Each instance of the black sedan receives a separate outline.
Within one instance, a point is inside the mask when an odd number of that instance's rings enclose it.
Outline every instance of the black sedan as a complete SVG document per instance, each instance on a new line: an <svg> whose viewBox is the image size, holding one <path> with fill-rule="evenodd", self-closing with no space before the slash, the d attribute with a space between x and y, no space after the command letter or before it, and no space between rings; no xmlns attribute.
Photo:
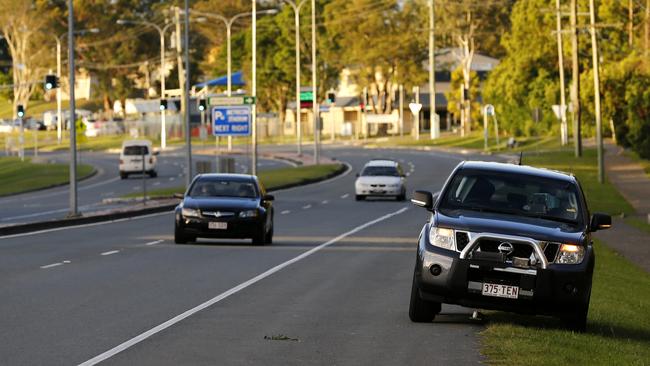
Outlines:
<svg viewBox="0 0 650 366"><path fill-rule="evenodd" d="M267 194L265 189L255 176L239 174L202 174L195 177L183 198L183 202L176 207L175 214L175 243L180 244L196 241L196 237L213 238L244 239L251 237L253 244L262 245L272 243L273 231L273 196Z"/></svg>

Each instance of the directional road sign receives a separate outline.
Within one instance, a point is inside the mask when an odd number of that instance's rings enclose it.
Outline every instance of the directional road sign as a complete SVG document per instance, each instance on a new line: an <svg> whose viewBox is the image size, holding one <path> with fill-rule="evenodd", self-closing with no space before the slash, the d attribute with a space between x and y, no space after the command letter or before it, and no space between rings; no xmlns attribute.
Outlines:
<svg viewBox="0 0 650 366"><path fill-rule="evenodd" d="M213 106L236 105L252 105L256 103L256 97L250 96L235 96L231 97L209 97L209 104Z"/></svg>
<svg viewBox="0 0 650 366"><path fill-rule="evenodd" d="M212 110L213 135L217 136L247 136L251 134L251 107L247 105L227 106L214 106Z"/></svg>

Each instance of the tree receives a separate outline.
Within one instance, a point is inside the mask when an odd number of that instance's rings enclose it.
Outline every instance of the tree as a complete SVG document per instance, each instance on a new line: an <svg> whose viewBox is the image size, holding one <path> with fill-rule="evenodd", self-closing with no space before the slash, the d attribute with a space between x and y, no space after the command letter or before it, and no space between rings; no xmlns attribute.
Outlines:
<svg viewBox="0 0 650 366"><path fill-rule="evenodd" d="M45 74L44 64L47 48L41 46L47 36L46 26L50 18L49 3L44 0L35 1L25 0L0 0L0 28L8 46L12 61L13 101L15 106L19 104L27 107L30 98L40 83L41 77Z"/></svg>

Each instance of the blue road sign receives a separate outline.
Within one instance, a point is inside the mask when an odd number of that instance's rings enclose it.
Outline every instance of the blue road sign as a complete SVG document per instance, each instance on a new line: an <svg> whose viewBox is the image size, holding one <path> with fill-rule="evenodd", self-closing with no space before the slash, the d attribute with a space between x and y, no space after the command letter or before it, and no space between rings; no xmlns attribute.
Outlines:
<svg viewBox="0 0 650 366"><path fill-rule="evenodd" d="M251 107L248 105L238 105L236 106L214 106L212 109L213 133L216 136L247 136L251 134Z"/></svg>

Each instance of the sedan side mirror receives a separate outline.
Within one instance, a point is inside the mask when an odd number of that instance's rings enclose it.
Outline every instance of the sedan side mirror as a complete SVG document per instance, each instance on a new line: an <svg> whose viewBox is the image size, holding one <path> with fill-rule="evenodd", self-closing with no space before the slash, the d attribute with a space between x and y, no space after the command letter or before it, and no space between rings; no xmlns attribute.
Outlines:
<svg viewBox="0 0 650 366"><path fill-rule="evenodd" d="M274 200L274 196L269 194L262 196L262 200L267 201L272 201Z"/></svg>
<svg viewBox="0 0 650 366"><path fill-rule="evenodd" d="M412 203L417 206L422 207L428 210L432 210L433 206L433 196L431 192L427 191L423 191L417 190L419 191L415 191L411 199Z"/></svg>
<svg viewBox="0 0 650 366"><path fill-rule="evenodd" d="M591 218L590 227L590 231L594 232L599 230L608 229L612 226L611 216L607 214L599 213L594 213Z"/></svg>

